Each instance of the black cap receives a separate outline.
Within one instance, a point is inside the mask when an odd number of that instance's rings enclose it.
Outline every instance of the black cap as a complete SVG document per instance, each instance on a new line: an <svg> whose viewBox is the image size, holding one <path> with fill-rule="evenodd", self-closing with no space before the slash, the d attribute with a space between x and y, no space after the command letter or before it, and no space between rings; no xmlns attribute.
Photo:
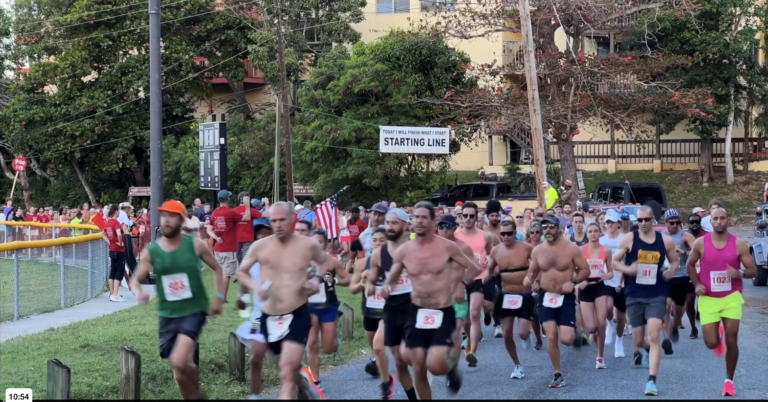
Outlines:
<svg viewBox="0 0 768 402"><path fill-rule="evenodd" d="M450 215L443 215L440 220L438 224L438 226L443 225L447 227L449 229L455 229L457 226L456 217L453 215L448 214Z"/></svg>
<svg viewBox="0 0 768 402"><path fill-rule="evenodd" d="M560 221L555 215L549 214L543 218L542 223L545 222L553 224L560 226Z"/></svg>

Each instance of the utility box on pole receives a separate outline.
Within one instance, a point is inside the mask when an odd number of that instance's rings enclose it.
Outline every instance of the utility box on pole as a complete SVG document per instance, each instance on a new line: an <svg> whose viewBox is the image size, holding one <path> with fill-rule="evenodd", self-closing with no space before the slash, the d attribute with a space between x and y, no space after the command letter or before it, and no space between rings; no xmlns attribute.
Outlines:
<svg viewBox="0 0 768 402"><path fill-rule="evenodd" d="M199 155L200 177L200 189L217 191L227 189L227 145L226 122L223 121L219 122L199 123Z"/></svg>

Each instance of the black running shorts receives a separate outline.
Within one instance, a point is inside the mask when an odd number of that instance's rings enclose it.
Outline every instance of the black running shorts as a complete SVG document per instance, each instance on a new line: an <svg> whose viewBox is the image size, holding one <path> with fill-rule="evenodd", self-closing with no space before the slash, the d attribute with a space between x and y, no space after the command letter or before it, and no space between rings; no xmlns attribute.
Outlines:
<svg viewBox="0 0 768 402"><path fill-rule="evenodd" d="M297 343L306 346L308 341L308 338L312 323L309 309L306 303L291 313L280 316L273 316L264 312L260 318L260 327L270 349L274 355L280 355L283 342L288 341ZM292 314L292 318L288 327L287 333L281 338L270 342L269 331L271 327L275 326L274 330L279 330L273 320L273 324L270 324L270 317L285 317Z"/></svg>
<svg viewBox="0 0 768 402"><path fill-rule="evenodd" d="M159 317L159 334L160 358L165 359L171 356L178 335L184 335L197 342L200 335L205 324L207 313L199 313L183 317L174 318L164 317Z"/></svg>
<svg viewBox="0 0 768 402"><path fill-rule="evenodd" d="M453 346L453 334L456 327L456 314L453 305L439 309L430 309L411 304L409 309L405 344L407 348L423 348L427 349L433 346L445 346L449 347ZM420 317L419 311L422 310L440 311L442 318L439 323L439 327L432 329L422 327L438 324L434 316L428 316ZM421 323L417 322L421 317Z"/></svg>

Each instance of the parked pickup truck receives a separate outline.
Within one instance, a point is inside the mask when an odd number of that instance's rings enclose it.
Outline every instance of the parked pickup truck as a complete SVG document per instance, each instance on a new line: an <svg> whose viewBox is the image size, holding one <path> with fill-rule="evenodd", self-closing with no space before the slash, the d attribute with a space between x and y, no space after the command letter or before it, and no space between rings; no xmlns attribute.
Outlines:
<svg viewBox="0 0 768 402"><path fill-rule="evenodd" d="M661 184L651 183L603 182L597 185L593 193L589 193L589 203L600 205L604 204L615 205L625 205L629 204L646 205L653 209L655 220L660 221L663 214L667 207L667 201L665 189Z"/></svg>
<svg viewBox="0 0 768 402"><path fill-rule="evenodd" d="M503 208L510 206L515 211L521 211L527 208L536 208L538 205L535 194L513 194L510 185L506 182L475 182L471 183L465 183L451 187L445 194L432 198L431 201L434 205L444 205L448 207L454 207L458 201L464 203L468 201L475 202L479 208L485 208L488 201L494 199L499 200Z"/></svg>
<svg viewBox="0 0 768 402"><path fill-rule="evenodd" d="M756 207L755 222L754 239L750 246L750 252L754 259L757 269L757 276L751 280L754 286L766 286L768 283L768 204L761 204Z"/></svg>

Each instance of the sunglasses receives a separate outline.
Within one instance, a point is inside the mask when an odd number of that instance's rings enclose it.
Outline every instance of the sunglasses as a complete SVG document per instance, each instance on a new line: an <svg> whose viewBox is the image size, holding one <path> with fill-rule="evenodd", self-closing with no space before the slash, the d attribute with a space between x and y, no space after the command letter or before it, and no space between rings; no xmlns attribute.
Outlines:
<svg viewBox="0 0 768 402"><path fill-rule="evenodd" d="M538 218L543 218L544 215L542 214L536 214L535 216Z"/></svg>
<svg viewBox="0 0 768 402"><path fill-rule="evenodd" d="M467 214L462 214L463 218L467 219L471 219L476 217L476 215L472 214L473 215Z"/></svg>
<svg viewBox="0 0 768 402"><path fill-rule="evenodd" d="M523 219L523 216L521 215L517 216L516 215L516 219Z"/></svg>
<svg viewBox="0 0 768 402"><path fill-rule="evenodd" d="M542 224L542 228L543 230L547 230L551 229L556 228L559 226L557 225L549 223L551 224L544 223L546 224Z"/></svg>
<svg viewBox="0 0 768 402"><path fill-rule="evenodd" d="M667 224L674 226L681 226L682 224L682 222L680 221L668 221Z"/></svg>
<svg viewBox="0 0 768 402"><path fill-rule="evenodd" d="M516 233L516 231L511 231L509 232L500 232L500 236L503 237L514 237Z"/></svg>
<svg viewBox="0 0 768 402"><path fill-rule="evenodd" d="M688 222L690 223L688 224L693 225L699 225L701 224L701 220L692 220Z"/></svg>
<svg viewBox="0 0 768 402"><path fill-rule="evenodd" d="M653 218L637 218L637 222L640 223L651 222Z"/></svg>
<svg viewBox="0 0 768 402"><path fill-rule="evenodd" d="M539 231L531 231L530 234L533 235L539 235L542 233Z"/></svg>

